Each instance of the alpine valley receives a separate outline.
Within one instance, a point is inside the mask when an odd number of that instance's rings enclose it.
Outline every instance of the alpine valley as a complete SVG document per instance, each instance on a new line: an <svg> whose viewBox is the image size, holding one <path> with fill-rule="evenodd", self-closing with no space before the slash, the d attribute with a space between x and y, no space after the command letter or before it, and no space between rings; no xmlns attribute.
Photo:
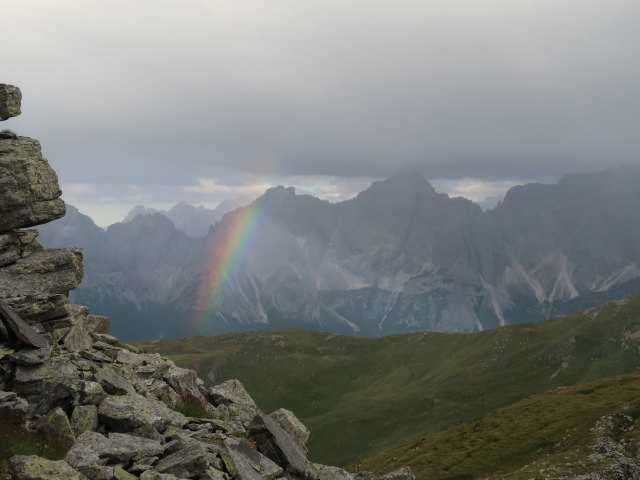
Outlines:
<svg viewBox="0 0 640 480"><path fill-rule="evenodd" d="M66 217L39 228L42 242L50 246L77 245L84 249L86 274L73 299L111 317L113 333L130 340L176 337L193 333L217 333L299 327L353 335L376 336L423 330L469 332L519 322L543 320L635 293L640 289L640 214L640 169L630 168L564 176L557 184L528 184L511 188L498 206L487 213L470 200L440 194L418 173L401 173L376 183L350 200L333 204L308 195L296 195L294 188L275 187L248 205L228 212L202 236L188 236L177 224L192 234L206 232L208 228L194 227L187 205L172 215L140 209L126 221L103 229L69 205ZM214 309L200 293L214 262L237 225L249 216L255 220L250 247L224 282L225 288Z"/></svg>

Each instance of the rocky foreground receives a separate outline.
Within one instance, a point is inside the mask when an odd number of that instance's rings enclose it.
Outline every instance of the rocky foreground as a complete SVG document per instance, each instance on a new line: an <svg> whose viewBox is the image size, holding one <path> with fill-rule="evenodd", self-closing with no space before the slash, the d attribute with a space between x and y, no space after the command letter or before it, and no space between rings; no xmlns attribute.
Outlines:
<svg viewBox="0 0 640 480"><path fill-rule="evenodd" d="M16 432L36 432L66 453L63 460L50 460L36 456L13 456L9 461L9 471L0 477L30 480L60 479L125 480L130 479L159 480L185 479L220 480L304 479L309 480L352 479L407 480L415 478L407 467L381 477L365 472L351 474L340 468L315 464L307 459L308 429L289 411L281 409L267 415L259 409L237 379L207 389L194 371L177 367L172 361L157 354L142 353L109 335L109 320L69 301L69 293L82 279L82 252L76 248L48 249L36 242L37 231L26 229L64 216L64 208L56 175L42 155L38 141L3 130L0 137L0 420L15 425ZM0 84L0 120L20 114L21 92L15 87Z"/></svg>

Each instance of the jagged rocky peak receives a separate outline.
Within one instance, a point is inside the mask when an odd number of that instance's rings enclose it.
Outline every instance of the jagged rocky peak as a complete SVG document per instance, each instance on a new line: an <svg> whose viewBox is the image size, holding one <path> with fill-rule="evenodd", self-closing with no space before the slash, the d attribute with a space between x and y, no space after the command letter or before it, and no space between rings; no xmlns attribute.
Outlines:
<svg viewBox="0 0 640 480"><path fill-rule="evenodd" d="M384 180L375 182L366 190L358 195L366 195L387 193L396 193L402 195L415 195L417 194L431 196L436 196L437 194L435 190L422 174L418 172L399 172Z"/></svg>
<svg viewBox="0 0 640 480"><path fill-rule="evenodd" d="M179 480L348 480L359 479L414 480L411 470L402 469L381 478L365 472L353 475L340 468L316 464L307 459L306 442L310 433L291 411L280 409L268 415L261 411L237 379L213 386L206 386L194 371L177 367L172 361L157 354L143 353L110 335L108 318L89 314L89 308L69 303L68 294L82 279L82 252L76 248L45 249L36 241L37 231L19 229L54 220L64 214L56 176L42 156L37 141L11 135L0 137L0 385L0 435L16 438L15 455L9 459L0 457L0 479L45 480ZM0 95L0 112L19 112L19 91L0 84L0 92L14 92ZM21 436L28 436L30 444L39 443L48 458L26 454Z"/></svg>

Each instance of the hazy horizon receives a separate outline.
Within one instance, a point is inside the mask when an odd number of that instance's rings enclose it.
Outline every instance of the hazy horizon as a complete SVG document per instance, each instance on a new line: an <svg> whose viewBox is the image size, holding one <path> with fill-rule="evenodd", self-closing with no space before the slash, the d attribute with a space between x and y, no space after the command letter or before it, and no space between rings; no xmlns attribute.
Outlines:
<svg viewBox="0 0 640 480"><path fill-rule="evenodd" d="M364 0L315 2L240 0L233 2L201 0L126 1L36 0L7 4L2 11L10 21L0 30L0 40L5 44L3 81L23 90L23 116L6 121L6 127L41 141L45 155L58 173L66 199L108 222L137 204L166 205L183 201L212 207L225 198L243 194L256 196L269 187L285 183L334 201L350 197L372 181L405 169L418 170L447 193L477 200L503 192L508 184L554 181L566 173L598 171L610 166L640 165L640 106L636 89L640 79L640 58L639 4L631 0L601 1L437 0L427 3L414 0Z"/></svg>

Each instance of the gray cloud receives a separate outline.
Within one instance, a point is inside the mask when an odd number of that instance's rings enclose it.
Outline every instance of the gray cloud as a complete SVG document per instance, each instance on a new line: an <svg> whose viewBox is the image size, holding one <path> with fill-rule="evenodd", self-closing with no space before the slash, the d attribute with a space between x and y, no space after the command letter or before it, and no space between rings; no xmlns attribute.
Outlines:
<svg viewBox="0 0 640 480"><path fill-rule="evenodd" d="M45 152L65 183L164 185L179 188L197 183L197 178L214 178L230 184L245 175L276 170L282 176L307 175L381 177L405 168L420 169L428 178L451 179L467 177L489 180L554 178L568 172L595 170L612 165L640 164L640 61L640 4L635 0L434 0L429 2L406 0L179 0L58 0L32 0L4 5L0 42L3 46L3 81L21 86L24 96L23 116L7 122L7 127L42 140Z"/></svg>

